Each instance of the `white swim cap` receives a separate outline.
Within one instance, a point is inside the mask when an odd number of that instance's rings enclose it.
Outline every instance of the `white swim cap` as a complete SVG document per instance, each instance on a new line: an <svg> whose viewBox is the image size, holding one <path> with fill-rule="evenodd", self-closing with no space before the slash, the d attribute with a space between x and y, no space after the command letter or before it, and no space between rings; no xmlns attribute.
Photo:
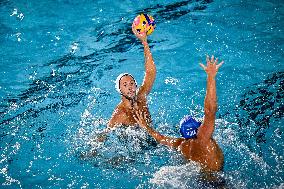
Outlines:
<svg viewBox="0 0 284 189"><path fill-rule="evenodd" d="M125 76L129 76L132 77L137 87L137 85L136 80L134 78L131 74L127 73L123 73L119 75L116 79L115 83L115 87L118 93L119 92L121 95L120 86L120 82L121 78Z"/></svg>

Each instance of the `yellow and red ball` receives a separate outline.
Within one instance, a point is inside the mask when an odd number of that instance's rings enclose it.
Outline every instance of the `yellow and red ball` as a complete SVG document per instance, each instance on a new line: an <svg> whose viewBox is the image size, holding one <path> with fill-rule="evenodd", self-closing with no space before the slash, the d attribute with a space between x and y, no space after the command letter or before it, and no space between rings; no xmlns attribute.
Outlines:
<svg viewBox="0 0 284 189"><path fill-rule="evenodd" d="M153 17L147 14L141 14L139 15L134 19L133 24L133 28L139 33L143 33L145 31L147 35L148 35L152 34L155 29L156 25Z"/></svg>

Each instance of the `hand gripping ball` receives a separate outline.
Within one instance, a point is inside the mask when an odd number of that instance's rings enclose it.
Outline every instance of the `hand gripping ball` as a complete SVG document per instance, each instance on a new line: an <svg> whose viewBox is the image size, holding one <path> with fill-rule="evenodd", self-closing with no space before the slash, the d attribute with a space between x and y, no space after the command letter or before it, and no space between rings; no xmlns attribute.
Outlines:
<svg viewBox="0 0 284 189"><path fill-rule="evenodd" d="M139 33L144 33L142 32L146 31L146 34L149 35L153 32L156 26L155 22L153 17L147 14L141 14L139 15L134 19L133 24L134 29Z"/></svg>

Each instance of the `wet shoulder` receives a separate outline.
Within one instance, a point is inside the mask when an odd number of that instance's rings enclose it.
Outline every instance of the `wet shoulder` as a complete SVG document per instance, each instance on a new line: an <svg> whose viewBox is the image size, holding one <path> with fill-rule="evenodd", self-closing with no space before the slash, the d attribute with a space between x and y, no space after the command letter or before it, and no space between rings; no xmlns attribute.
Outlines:
<svg viewBox="0 0 284 189"><path fill-rule="evenodd" d="M109 122L109 125L112 127L125 123L127 120L127 114L124 109L123 106L119 105L115 108L115 109Z"/></svg>

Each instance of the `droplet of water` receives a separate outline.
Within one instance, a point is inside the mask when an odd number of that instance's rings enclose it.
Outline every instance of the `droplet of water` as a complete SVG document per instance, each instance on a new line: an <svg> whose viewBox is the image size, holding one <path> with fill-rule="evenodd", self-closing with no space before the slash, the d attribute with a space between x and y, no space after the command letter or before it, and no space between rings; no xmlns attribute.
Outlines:
<svg viewBox="0 0 284 189"><path fill-rule="evenodd" d="M74 53L73 54L77 51L79 44L75 42L74 42L71 47L70 53Z"/></svg>

